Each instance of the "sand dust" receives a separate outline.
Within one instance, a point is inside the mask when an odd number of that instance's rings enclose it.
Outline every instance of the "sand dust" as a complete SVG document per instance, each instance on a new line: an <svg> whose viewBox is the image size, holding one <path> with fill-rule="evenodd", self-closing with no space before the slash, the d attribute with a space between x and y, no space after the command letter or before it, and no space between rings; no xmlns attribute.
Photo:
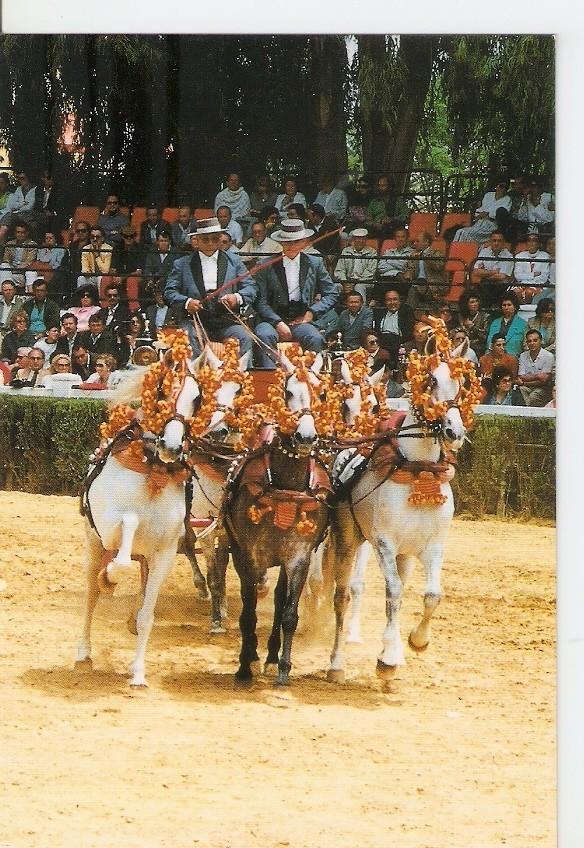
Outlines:
<svg viewBox="0 0 584 848"><path fill-rule="evenodd" d="M425 654L408 654L391 693L382 693L374 671L384 620L383 589L377 567L370 566L363 606L365 643L349 647L345 686L330 685L324 679L331 639L297 635L293 655L293 683L283 691L262 677L249 692L233 688L239 642L236 628L224 636L208 636L208 605L195 599L188 562L181 556L163 588L147 656L148 691L129 689L126 673L136 644L125 625L139 570L110 598L100 599L93 634L94 671L85 675L73 670L83 597L83 528L75 499L2 492L0 496L1 728L0 738L1 786L0 845L37 848L151 848L195 846L214 848L487 848L555 846L555 627L554 528L517 524L455 521L451 530L443 578L444 599L436 615L433 642ZM421 607L421 567L407 590L402 620L405 637ZM261 601L259 625L260 644L265 647L272 601ZM230 612L238 616L238 582L229 569Z"/></svg>

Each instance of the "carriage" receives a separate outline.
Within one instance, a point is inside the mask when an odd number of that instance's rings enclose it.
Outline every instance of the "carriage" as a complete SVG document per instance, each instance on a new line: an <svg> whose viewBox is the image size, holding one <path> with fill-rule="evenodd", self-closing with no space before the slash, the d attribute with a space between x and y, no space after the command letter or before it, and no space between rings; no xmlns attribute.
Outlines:
<svg viewBox="0 0 584 848"><path fill-rule="evenodd" d="M452 351L442 322L432 318L433 331L424 357L412 356L407 370L411 389L410 412L395 417L388 408L383 387L368 377L365 351L357 351L332 363L321 355L305 354L298 348L279 353L276 371L250 373L229 341L222 352L207 348L194 364L189 359L187 336L174 330L166 352L125 394L140 398L140 407L117 404L103 430L104 441L92 461L83 496L88 554L86 615L77 660L80 665L91 663L90 631L92 616L100 591L113 592L119 575L136 557L141 563L142 589L135 625L138 640L131 678L132 686L145 686L145 653L158 593L180 543L190 551L196 585L202 586L194 545L205 549L212 605L212 631L221 632L224 612L225 574L229 552L240 579L242 606L239 622L242 642L236 681L247 685L258 670L256 605L270 567L279 569L274 595L274 617L264 672L275 672L279 684L288 684L300 598L317 550L322 554L322 591L337 619L328 680L343 680L344 619L355 561L365 542L372 546L385 579L387 622L377 666L379 676L388 677L405 661L399 631L399 612L404 584L417 556L427 572L423 615L409 642L417 650L429 644L431 616L439 601L443 543L454 510L450 488L456 452L462 445L480 389L460 350Z"/></svg>

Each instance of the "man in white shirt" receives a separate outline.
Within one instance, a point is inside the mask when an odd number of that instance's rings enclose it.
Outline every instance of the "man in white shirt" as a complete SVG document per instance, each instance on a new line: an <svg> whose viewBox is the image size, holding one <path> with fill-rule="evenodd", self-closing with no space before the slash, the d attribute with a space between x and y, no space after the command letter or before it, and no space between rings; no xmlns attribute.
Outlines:
<svg viewBox="0 0 584 848"><path fill-rule="evenodd" d="M472 272L471 279L473 283L478 283L483 306L487 307L494 306L499 300L503 292L507 290L512 280L513 270L513 256L505 246L504 234L499 230L495 230L490 237L488 246L481 249L479 253Z"/></svg>
<svg viewBox="0 0 584 848"><path fill-rule="evenodd" d="M266 227L264 222L260 221L253 224L251 230L251 238L246 241L240 251L240 255L245 264L250 268L264 261L261 256L256 256L252 254L276 254L282 252L282 246L269 237L267 235Z"/></svg>
<svg viewBox="0 0 584 848"><path fill-rule="evenodd" d="M335 270L335 279L341 282L350 281L354 283L354 288L362 297L366 304L371 299L370 294L371 287L364 284L374 282L377 271L377 255L375 250L366 244L368 232L366 228L357 228L350 233L350 245L343 249Z"/></svg>
<svg viewBox="0 0 584 848"><path fill-rule="evenodd" d="M379 260L378 269L380 280L375 286L373 292L376 305L381 305L385 292L391 289L398 289L401 295L405 296L407 292L408 276L406 272L406 260L413 252L413 248L409 243L408 231L403 228L399 228L394 232L395 247L389 249L384 252L383 259Z"/></svg>
<svg viewBox="0 0 584 848"><path fill-rule="evenodd" d="M555 359L552 353L542 348L542 335L537 329L530 329L526 334L526 342L528 350L520 354L519 359L518 375L517 382L527 406L543 407L551 398L551 385Z"/></svg>
<svg viewBox="0 0 584 848"><path fill-rule="evenodd" d="M516 253L514 274L516 281L522 284L522 286L533 286L542 287L548 284L550 269L550 257L548 253L540 249L540 240L538 235L533 233L528 235L527 240L527 250Z"/></svg>
<svg viewBox="0 0 584 848"><path fill-rule="evenodd" d="M243 231L241 226L237 221L233 219L231 210L228 206L222 205L217 210L217 218L222 228L230 234L233 242L239 248L243 243Z"/></svg>
<svg viewBox="0 0 584 848"><path fill-rule="evenodd" d="M319 191L313 203L320 204L324 209L325 215L329 214L334 216L339 224L346 218L348 203L347 194L341 189L335 186L335 182L332 174L324 176L319 185Z"/></svg>

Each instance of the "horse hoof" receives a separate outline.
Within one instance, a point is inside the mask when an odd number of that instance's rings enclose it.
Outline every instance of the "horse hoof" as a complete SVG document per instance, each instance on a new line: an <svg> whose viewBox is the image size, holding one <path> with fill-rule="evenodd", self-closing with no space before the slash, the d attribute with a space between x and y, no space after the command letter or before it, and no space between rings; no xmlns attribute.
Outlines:
<svg viewBox="0 0 584 848"><path fill-rule="evenodd" d="M117 583L110 580L105 568L98 573L97 580L97 584L99 589L101 593L108 595L113 595L114 592L117 585Z"/></svg>
<svg viewBox="0 0 584 848"><path fill-rule="evenodd" d="M327 672L327 681L331 683L343 684L345 681L345 674L344 670L340 669L329 669Z"/></svg>
<svg viewBox="0 0 584 848"><path fill-rule="evenodd" d="M273 662L266 662L264 665L264 674L268 677L275 678L278 672L278 666L277 662L271 663Z"/></svg>
<svg viewBox="0 0 584 848"><path fill-rule="evenodd" d="M79 672L88 672L92 671L93 667L93 663L91 657L85 657L87 658L75 660L74 669Z"/></svg>
<svg viewBox="0 0 584 848"><path fill-rule="evenodd" d="M110 566L113 568L128 569L132 568L132 563L131 559L126 561L124 560L120 560L116 557L111 561Z"/></svg>
<svg viewBox="0 0 584 848"><path fill-rule="evenodd" d="M144 690L148 689L148 684L145 679L141 681L131 681L130 684L130 688L134 690Z"/></svg>
<svg viewBox="0 0 584 848"><path fill-rule="evenodd" d="M137 636L138 634L136 617L133 613L127 620L127 625L128 631L132 634Z"/></svg>
<svg viewBox="0 0 584 848"><path fill-rule="evenodd" d="M253 684L253 677L251 672L245 672L240 669L235 673L234 679L236 687L251 687Z"/></svg>
<svg viewBox="0 0 584 848"><path fill-rule="evenodd" d="M425 652L429 645L429 641L422 645L418 645L414 643L413 638L413 633L410 633L408 640L408 644L413 651L420 653Z"/></svg>
<svg viewBox="0 0 584 848"><path fill-rule="evenodd" d="M275 681L275 685L281 687L286 687L290 685L289 673L280 672L277 677Z"/></svg>
<svg viewBox="0 0 584 848"><path fill-rule="evenodd" d="M209 633L212 635L217 635L224 634L228 631L223 627L222 623L213 622L210 628Z"/></svg>
<svg viewBox="0 0 584 848"><path fill-rule="evenodd" d="M391 680L395 674L398 666L391 666L386 664L379 660L378 659L376 667L376 673L379 678L383 680Z"/></svg>

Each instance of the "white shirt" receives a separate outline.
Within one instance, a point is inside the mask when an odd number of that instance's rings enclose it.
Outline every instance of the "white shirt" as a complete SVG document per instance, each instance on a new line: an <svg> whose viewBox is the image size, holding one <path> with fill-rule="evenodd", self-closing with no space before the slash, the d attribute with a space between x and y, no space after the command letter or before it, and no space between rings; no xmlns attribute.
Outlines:
<svg viewBox="0 0 584 848"><path fill-rule="evenodd" d="M534 361L529 351L525 351L520 354L518 372L519 376L527 375L531 375L543 373L552 373L554 365L554 355L550 352L542 348Z"/></svg>
<svg viewBox="0 0 584 848"><path fill-rule="evenodd" d="M550 258L549 253L539 250L534 253L527 251L522 251L516 255L515 271L514 274L517 281L526 284L532 283L543 284L548 282L550 270L549 262Z"/></svg>
<svg viewBox="0 0 584 848"><path fill-rule="evenodd" d="M299 280L300 272L300 253L293 259L291 259L286 256L283 257L283 265L286 275L289 299L291 301L301 301L301 296Z"/></svg>
<svg viewBox="0 0 584 848"><path fill-rule="evenodd" d="M213 291L217 289L218 257L218 251L215 251L210 257L199 251L199 255L201 263L204 286L206 291Z"/></svg>
<svg viewBox="0 0 584 848"><path fill-rule="evenodd" d="M397 310L393 312L388 311L382 320L380 327L380 331L383 333L392 333L398 335L399 333L398 312Z"/></svg>
<svg viewBox="0 0 584 848"><path fill-rule="evenodd" d="M501 273L507 276L512 276L513 272L513 256L506 248L502 248L499 254L495 255L491 247L485 247L480 250L477 260L475 264L475 269L482 269L490 271L492 273Z"/></svg>
<svg viewBox="0 0 584 848"><path fill-rule="evenodd" d="M509 211L511 210L512 202L511 197L507 194L497 200L495 197L495 191L487 192L484 196L481 203L481 207L487 211L488 211L490 219L494 220L496 215L496 210L500 207L502 207Z"/></svg>

